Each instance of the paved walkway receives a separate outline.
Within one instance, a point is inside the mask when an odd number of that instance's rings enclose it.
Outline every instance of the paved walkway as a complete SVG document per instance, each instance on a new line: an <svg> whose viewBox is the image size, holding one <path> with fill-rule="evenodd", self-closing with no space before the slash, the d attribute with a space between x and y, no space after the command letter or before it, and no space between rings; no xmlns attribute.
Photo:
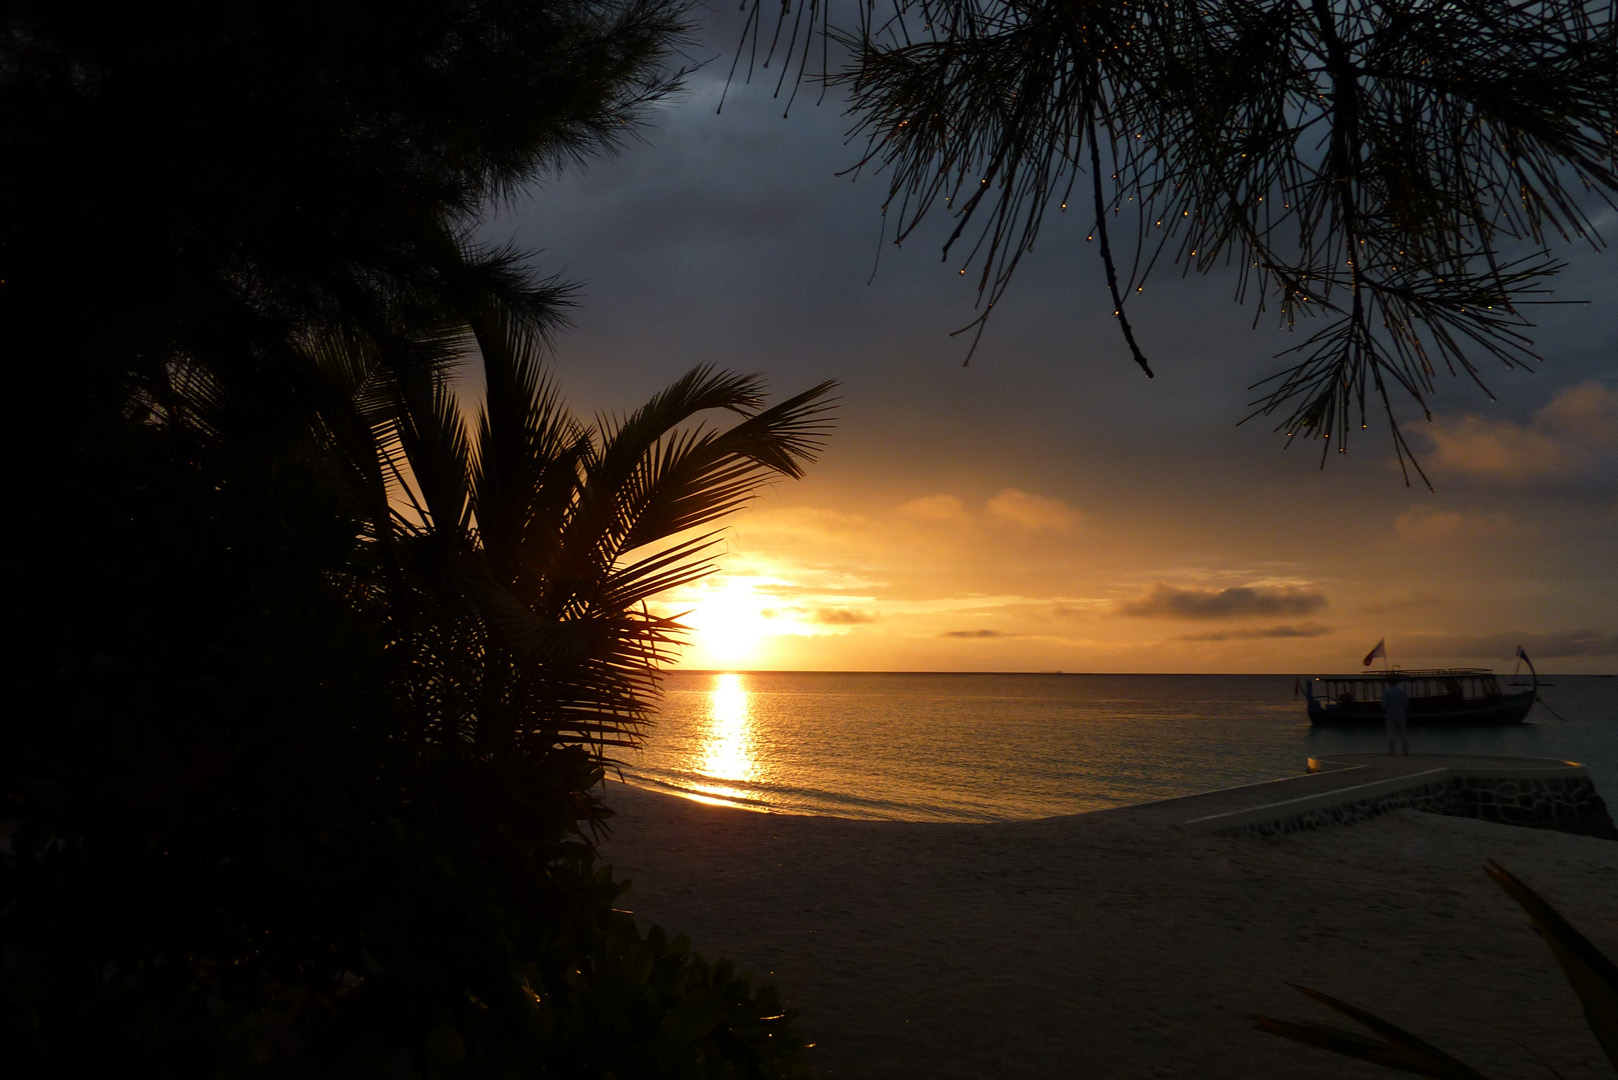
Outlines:
<svg viewBox="0 0 1618 1080"><path fill-rule="evenodd" d="M1445 776L1540 777L1585 775L1583 767L1574 763L1540 758L1450 754L1389 755L1376 753L1340 753L1310 758L1308 774L1100 812L1146 814L1180 825L1207 826L1210 819L1272 808L1279 810L1306 800L1310 805L1354 801L1372 790L1381 793L1423 785Z"/></svg>

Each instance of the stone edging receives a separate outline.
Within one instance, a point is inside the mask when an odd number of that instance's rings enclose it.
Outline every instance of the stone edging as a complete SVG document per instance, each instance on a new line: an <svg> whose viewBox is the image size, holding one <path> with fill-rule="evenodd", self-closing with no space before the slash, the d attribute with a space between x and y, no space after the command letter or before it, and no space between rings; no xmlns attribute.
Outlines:
<svg viewBox="0 0 1618 1080"><path fill-rule="evenodd" d="M1492 767L1481 761L1476 764L1446 766L1307 796L1186 821L1182 827L1227 836L1272 836L1366 820L1393 809L1404 808L1618 840L1618 832L1604 802L1585 769L1572 763L1547 761L1544 766L1519 764ZM1310 771L1319 773L1324 765L1358 770L1365 765L1311 758Z"/></svg>

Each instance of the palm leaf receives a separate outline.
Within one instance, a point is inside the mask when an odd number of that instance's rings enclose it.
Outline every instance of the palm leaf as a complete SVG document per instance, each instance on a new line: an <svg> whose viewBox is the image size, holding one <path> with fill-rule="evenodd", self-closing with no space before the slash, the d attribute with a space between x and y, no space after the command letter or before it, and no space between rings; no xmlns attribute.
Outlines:
<svg viewBox="0 0 1618 1080"><path fill-rule="evenodd" d="M1470 1075L1465 1073L1457 1074L1436 1073L1413 1061L1406 1051L1383 1040L1342 1027L1317 1022L1287 1021L1254 1015L1255 1028L1309 1045L1368 1062L1386 1068L1425 1076L1446 1075Z"/></svg>
<svg viewBox="0 0 1618 1080"><path fill-rule="evenodd" d="M504 572L516 577L519 551L528 546L530 525L554 530L556 521L564 520L575 498L578 463L589 447L583 430L563 408L556 388L545 375L541 345L518 320L494 308L473 312L472 329L484 362L485 393L472 454L473 507L483 544Z"/></svg>
<svg viewBox="0 0 1618 1080"><path fill-rule="evenodd" d="M801 476L803 464L815 459L829 429L827 419L833 403L826 398L837 384L827 381L759 413L721 433L702 433L702 437L668 441L660 454L644 456L626 494L631 505L626 516L630 525L621 538L619 551L631 550L712 522L750 501L761 481L769 475Z"/></svg>
<svg viewBox="0 0 1618 1080"><path fill-rule="evenodd" d="M302 393L313 399L328 441L355 478L376 537L385 537L391 501L407 502L424 519L434 504L448 502L457 485L436 482L438 456L427 454L420 445L424 438L453 436L436 430L434 394L447 385L447 375L463 361L469 336L463 326L448 324L421 328L409 341L393 340L385 344L355 332L335 331L305 340L300 349L312 372Z"/></svg>
<svg viewBox="0 0 1618 1080"><path fill-rule="evenodd" d="M765 409L760 378L697 367L622 420L583 426L566 409L545 370L541 337L531 315L505 297L480 295L475 268L459 278L454 306L467 318L410 342L389 342L404 358L383 364L379 345L326 358L350 393L374 472L394 478L385 538L396 540L389 620L399 629L416 739L427 754L542 758L560 745L582 745L603 762L615 748L637 746L659 691L658 672L684 638L678 621L649 613L648 600L712 572L717 533L692 530L747 502L763 478L800 475L825 438L828 383ZM485 398L469 432L449 377L454 357L472 343L481 355ZM743 419L726 430L681 424L713 409L735 412ZM385 378L386 396L373 384Z"/></svg>
<svg viewBox="0 0 1618 1080"><path fill-rule="evenodd" d="M1324 1024L1291 1022L1258 1015L1252 1017L1258 1029L1390 1068L1442 1080L1488 1080L1482 1074L1409 1032L1366 1011L1316 990L1289 983L1301 993L1355 1020L1371 1030L1374 1037Z"/></svg>
<svg viewBox="0 0 1618 1080"><path fill-rule="evenodd" d="M1492 861L1485 866L1486 872L1526 911L1533 925L1552 952L1578 997L1589 1025L1610 1060L1618 1067L1618 967L1533 890L1498 864Z"/></svg>
<svg viewBox="0 0 1618 1080"><path fill-rule="evenodd" d="M527 254L511 244L491 249L475 242L471 228L456 233L441 227L427 244L432 260L433 280L429 282L429 295L447 307L446 314L459 324L468 326L487 325L493 318L507 323L523 336L548 348L556 332L569 326L568 312L574 305L577 286L554 276L536 281L526 267Z"/></svg>
<svg viewBox="0 0 1618 1080"><path fill-rule="evenodd" d="M428 530L447 539L460 539L470 526L471 493L469 487L470 443L458 402L444 373L435 373L429 377L402 379L396 390L396 431L399 445L421 497L421 509Z"/></svg>
<svg viewBox="0 0 1618 1080"><path fill-rule="evenodd" d="M680 425L699 413L714 410L729 410L748 415L762 403L760 377L715 371L710 365L697 366L618 423L601 421L601 450L587 463L574 515L566 525L562 546L573 561L609 568L624 549L623 539L640 515L640 506L645 500L645 472L663 440ZM662 451L665 458L680 455L713 440L713 433L700 428L672 438ZM700 485L689 486L682 493L695 494Z"/></svg>
<svg viewBox="0 0 1618 1080"><path fill-rule="evenodd" d="M1536 892L1492 860L1484 869L1527 912L1534 927L1555 956L1578 997L1590 1027L1611 1061L1618 1066L1618 967ZM1253 1015L1257 1029L1391 1068L1447 1080L1477 1080L1481 1074L1410 1033L1370 1013L1315 990L1293 984L1295 989L1369 1027L1375 1037L1325 1024L1287 1021Z"/></svg>
<svg viewBox="0 0 1618 1080"><path fill-rule="evenodd" d="M616 568L597 594L596 603L609 610L631 610L656 596L704 578L716 568L709 553L717 546L719 532L709 532L683 540L646 557Z"/></svg>

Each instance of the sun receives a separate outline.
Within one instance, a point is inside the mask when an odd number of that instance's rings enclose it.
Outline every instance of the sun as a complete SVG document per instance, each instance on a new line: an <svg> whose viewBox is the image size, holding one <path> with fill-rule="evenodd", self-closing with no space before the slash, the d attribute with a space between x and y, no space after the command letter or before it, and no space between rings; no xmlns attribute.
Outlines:
<svg viewBox="0 0 1618 1080"><path fill-rule="evenodd" d="M694 642L702 655L725 665L747 662L758 654L768 631L768 618L764 612L771 599L757 594L752 582L731 578L724 585L709 591L699 599L694 609L681 620L694 631Z"/></svg>

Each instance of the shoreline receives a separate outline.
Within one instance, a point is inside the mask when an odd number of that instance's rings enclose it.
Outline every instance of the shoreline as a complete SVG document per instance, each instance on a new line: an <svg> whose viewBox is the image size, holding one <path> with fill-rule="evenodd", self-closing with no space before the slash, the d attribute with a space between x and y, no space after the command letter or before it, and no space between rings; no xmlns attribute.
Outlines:
<svg viewBox="0 0 1618 1080"><path fill-rule="evenodd" d="M1612 1075L1558 967L1519 909L1480 869L1492 857L1532 885L1610 956L1618 952L1618 842L1400 810L1354 825L1265 840L1188 833L1138 805L1033 821L974 823L876 821L774 814L711 805L610 781L605 800L617 813L601 857L634 883L622 902L645 929L656 923L779 988L813 1044L809 1059L819 1077L1375 1077L1391 1073L1251 1030L1250 1013L1329 1022L1333 1016L1286 987L1287 981L1310 985L1379 1013L1491 1074L1547 1075L1534 1053L1568 1077Z"/></svg>

